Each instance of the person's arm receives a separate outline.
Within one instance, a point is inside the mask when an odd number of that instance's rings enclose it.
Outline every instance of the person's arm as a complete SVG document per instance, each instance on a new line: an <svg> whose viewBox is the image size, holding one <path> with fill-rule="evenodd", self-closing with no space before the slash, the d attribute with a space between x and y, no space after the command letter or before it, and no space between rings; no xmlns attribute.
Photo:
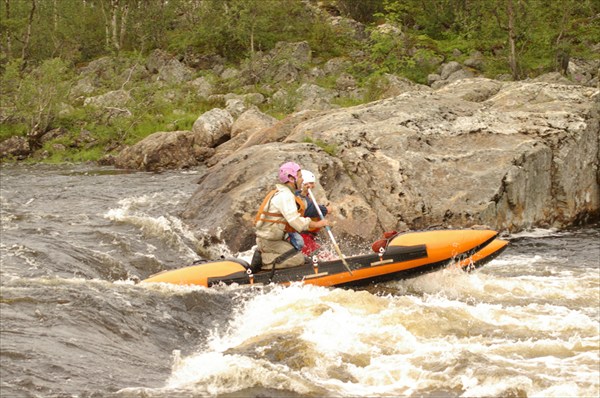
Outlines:
<svg viewBox="0 0 600 398"><path fill-rule="evenodd" d="M326 216L329 211L329 208L327 206L323 205L319 205L319 209L320 208L323 215L324 216Z"/></svg>
<svg viewBox="0 0 600 398"><path fill-rule="evenodd" d="M307 217L313 218L317 218L320 216L319 215L314 205L310 199L308 199L307 204L304 215ZM328 207L323 205L319 205L319 207L324 217L325 216L326 216L329 211Z"/></svg>
<svg viewBox="0 0 600 398"><path fill-rule="evenodd" d="M312 220L310 221L308 228L311 229L315 229L322 228L329 225L329 224L328 220L324 219L316 221Z"/></svg>
<svg viewBox="0 0 600 398"><path fill-rule="evenodd" d="M278 192L273 199L273 204L278 208L282 215L290 226L299 232L307 230L310 228L311 219L307 217L301 217L296 206L296 203L292 192Z"/></svg>

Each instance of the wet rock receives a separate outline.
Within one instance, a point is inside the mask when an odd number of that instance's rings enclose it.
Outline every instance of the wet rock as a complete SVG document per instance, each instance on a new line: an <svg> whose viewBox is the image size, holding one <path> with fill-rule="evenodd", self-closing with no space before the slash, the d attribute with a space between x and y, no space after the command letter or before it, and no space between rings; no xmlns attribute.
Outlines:
<svg viewBox="0 0 600 398"><path fill-rule="evenodd" d="M317 174L318 182L316 192L319 199L335 205L331 217L335 231L344 245L377 239L382 231L432 228L457 228L485 225L495 229L514 231L541 225L563 227L589 216L598 217L600 206L599 108L593 97L595 90L584 86L526 82L501 82L480 78L456 81L437 91L410 91L394 97L351 108L296 113L274 125L249 136L245 143L210 168L183 212L184 218L204 234L227 242L231 250L246 250L253 245L252 219L263 197L276 181L278 165L292 159ZM209 216L203 209L211 208Z"/></svg>

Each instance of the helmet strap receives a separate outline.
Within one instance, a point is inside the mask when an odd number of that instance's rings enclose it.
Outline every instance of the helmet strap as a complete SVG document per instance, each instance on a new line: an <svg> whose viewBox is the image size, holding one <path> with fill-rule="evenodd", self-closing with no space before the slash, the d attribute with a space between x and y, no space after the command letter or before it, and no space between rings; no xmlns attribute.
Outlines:
<svg viewBox="0 0 600 398"><path fill-rule="evenodd" d="M296 190L299 189L297 185L297 178L291 175L291 174L289 175L288 176L288 182L292 184L293 184L293 186Z"/></svg>

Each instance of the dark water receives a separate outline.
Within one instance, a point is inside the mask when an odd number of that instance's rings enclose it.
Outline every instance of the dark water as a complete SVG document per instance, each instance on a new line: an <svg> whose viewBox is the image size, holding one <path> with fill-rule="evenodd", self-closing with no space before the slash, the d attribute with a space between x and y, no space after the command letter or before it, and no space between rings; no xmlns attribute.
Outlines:
<svg viewBox="0 0 600 398"><path fill-rule="evenodd" d="M600 225L568 231L537 230L507 238L512 242L506 253L473 274L448 270L405 281L391 282L362 289L336 289L308 286L240 288L235 286L210 288L139 285L134 282L162 269L186 265L197 258L196 250L202 245L177 215L194 190L202 171L129 174L91 166L3 166L0 181L1 226L0 361L0 397L161 397L216 396L225 397L407 396L598 397L600 393ZM210 247L216 253L227 252L227 247Z"/></svg>

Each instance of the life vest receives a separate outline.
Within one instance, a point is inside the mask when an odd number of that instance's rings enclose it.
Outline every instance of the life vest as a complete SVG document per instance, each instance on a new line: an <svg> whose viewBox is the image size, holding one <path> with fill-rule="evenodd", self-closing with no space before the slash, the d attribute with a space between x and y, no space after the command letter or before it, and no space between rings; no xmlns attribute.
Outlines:
<svg viewBox="0 0 600 398"><path fill-rule="evenodd" d="M281 213L277 213L269 212L265 211L277 190L276 189L269 192L266 196L261 204L257 213L255 217L254 223L255 227L259 222L267 222L283 224L285 225L285 232L297 232L285 219L279 220L284 217ZM298 196L294 195L294 196L298 210L301 216L304 217L304 213L306 208L305 202ZM281 218L274 220L266 217L272 217Z"/></svg>
<svg viewBox="0 0 600 398"><path fill-rule="evenodd" d="M296 191L296 197L298 197L302 198L303 205L304 207L302 215L307 218L306 214L306 211L309 207L308 201L311 200L306 196L302 196L300 190ZM309 228L308 231L309 232L313 234L317 234L321 229L322 228ZM312 220L316 222L320 221L320 217L314 216L316 217L310 217L311 219ZM317 206L319 205L314 205Z"/></svg>
<svg viewBox="0 0 600 398"><path fill-rule="evenodd" d="M298 207L300 214L304 217L306 217L305 213L308 206L304 199L301 198L303 197L299 195L295 195L297 203L298 203L299 198L301 203ZM308 231L309 232L316 235L321 229L322 228L309 228ZM316 222L320 220L320 218L318 217L310 217L311 219L312 220ZM308 200L308 198L305 199Z"/></svg>

